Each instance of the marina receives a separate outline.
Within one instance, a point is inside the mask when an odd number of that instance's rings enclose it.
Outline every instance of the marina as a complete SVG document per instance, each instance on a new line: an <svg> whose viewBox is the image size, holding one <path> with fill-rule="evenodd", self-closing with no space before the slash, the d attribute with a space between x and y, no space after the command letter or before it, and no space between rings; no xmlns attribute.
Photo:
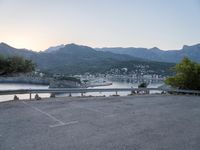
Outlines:
<svg viewBox="0 0 200 150"><path fill-rule="evenodd" d="M5 90L15 90L32 89L30 90L39 89L47 89L50 87L47 85L43 85L25 84L10 84L1 83L0 86L0 91ZM96 89L96 88L100 89L115 88L137 88L138 84L133 84L125 82L112 82L112 84L108 86L104 86L90 87L92 89ZM89 92L83 94L86 96L108 96L116 94L116 92L114 91L112 92ZM14 96L14 94L9 94L11 95L0 95L0 102L3 101L13 100ZM16 95L20 98L18 99L29 99L30 97L29 93L27 94L18 94ZM118 94L122 96L126 96L131 93L130 92L123 91L125 92L118 92ZM163 84L152 84L147 87L151 88L156 88ZM41 98L50 97L50 94L48 93L44 93L46 94L39 94ZM60 97L64 97L69 96L69 93L65 94L62 94L62 93L56 96ZM72 96L81 96L81 93L72 93ZM33 92L32 97L36 96L35 95ZM155 90L154 94L156 92Z"/></svg>

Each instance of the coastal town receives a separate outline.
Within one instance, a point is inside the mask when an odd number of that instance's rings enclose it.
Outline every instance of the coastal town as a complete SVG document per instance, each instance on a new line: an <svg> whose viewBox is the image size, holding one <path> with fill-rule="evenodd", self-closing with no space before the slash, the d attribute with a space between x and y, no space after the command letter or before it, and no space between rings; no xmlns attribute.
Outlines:
<svg viewBox="0 0 200 150"><path fill-rule="evenodd" d="M0 29L0 150L200 150L200 13L200 0L174 0L170 1L164 0L0 0L0 16L1 20Z"/></svg>

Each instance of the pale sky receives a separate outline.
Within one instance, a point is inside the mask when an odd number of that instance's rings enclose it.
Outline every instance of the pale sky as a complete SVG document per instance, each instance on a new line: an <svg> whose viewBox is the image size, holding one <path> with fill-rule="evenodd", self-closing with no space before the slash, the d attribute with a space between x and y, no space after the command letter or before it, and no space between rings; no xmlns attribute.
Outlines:
<svg viewBox="0 0 200 150"><path fill-rule="evenodd" d="M172 49L179 49L184 45L191 45L200 43L200 0L0 0L0 42L4 42L17 48L25 48L35 50L37 51L46 49L50 46L62 44L75 43L83 45L87 45L93 47L143 47L150 48L155 46L165 50Z"/></svg>

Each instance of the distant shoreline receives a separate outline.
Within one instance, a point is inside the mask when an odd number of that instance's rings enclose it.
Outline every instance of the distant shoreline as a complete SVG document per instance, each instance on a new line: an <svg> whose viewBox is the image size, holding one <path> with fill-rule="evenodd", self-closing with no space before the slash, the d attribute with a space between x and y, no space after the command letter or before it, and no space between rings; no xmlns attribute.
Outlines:
<svg viewBox="0 0 200 150"><path fill-rule="evenodd" d="M21 84L29 84L44 85L48 85L50 84L50 80L48 79L46 79L38 77L28 77L21 76L17 77L0 77L0 83L14 83L18 84L16 83Z"/></svg>

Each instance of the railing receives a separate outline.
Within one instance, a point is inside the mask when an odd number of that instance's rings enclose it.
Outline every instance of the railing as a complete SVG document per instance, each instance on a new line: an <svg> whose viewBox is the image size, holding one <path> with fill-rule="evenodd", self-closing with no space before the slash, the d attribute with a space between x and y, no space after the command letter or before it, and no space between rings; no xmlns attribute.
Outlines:
<svg viewBox="0 0 200 150"><path fill-rule="evenodd" d="M30 100L31 98L31 94L48 93L55 94L64 93L68 93L70 97L72 93L81 93L82 97L83 95L83 93L94 92L115 92L117 96L118 92L131 92L131 94L143 93L148 94L151 92L149 91L161 91L161 93L179 94L187 94L200 95L200 91L192 90L180 90L176 89L170 90L159 88L101 88L103 89L99 88L95 89L89 88L52 88L50 89L28 89L10 90L2 90L0 91L0 95L5 95L22 94L30 94Z"/></svg>

